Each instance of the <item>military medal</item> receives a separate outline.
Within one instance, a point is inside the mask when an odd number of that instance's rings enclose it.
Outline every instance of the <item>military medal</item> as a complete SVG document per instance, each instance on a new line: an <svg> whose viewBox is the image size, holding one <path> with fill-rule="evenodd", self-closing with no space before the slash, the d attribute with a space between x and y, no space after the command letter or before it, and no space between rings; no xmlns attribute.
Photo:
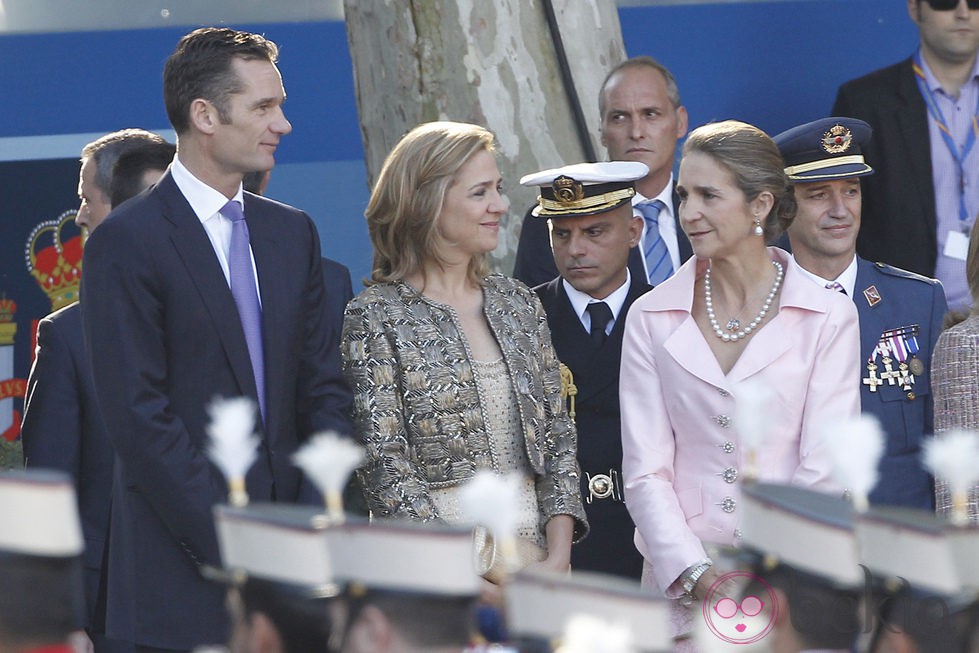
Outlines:
<svg viewBox="0 0 979 653"><path fill-rule="evenodd" d="M883 331L868 363L868 371L879 355L884 371L879 373L879 380L872 377L863 380L864 384L870 386L870 391L875 392L877 387L885 382L890 386L899 385L910 401L914 399L913 387L916 375L924 374L924 364L916 355L919 349L916 337L920 327L916 324ZM874 364L874 372L878 368Z"/></svg>
<svg viewBox="0 0 979 653"><path fill-rule="evenodd" d="M877 371L878 367L874 362L873 356L870 361L867 362L868 377L863 379L862 383L869 386L869 391L873 393L877 391L877 387L883 383L877 376Z"/></svg>
<svg viewBox="0 0 979 653"><path fill-rule="evenodd" d="M917 355L919 348L916 338L918 331L918 325L913 325L914 329L913 333L906 340L910 356L908 363L911 373L915 375L922 375L925 371L925 367L923 362Z"/></svg>

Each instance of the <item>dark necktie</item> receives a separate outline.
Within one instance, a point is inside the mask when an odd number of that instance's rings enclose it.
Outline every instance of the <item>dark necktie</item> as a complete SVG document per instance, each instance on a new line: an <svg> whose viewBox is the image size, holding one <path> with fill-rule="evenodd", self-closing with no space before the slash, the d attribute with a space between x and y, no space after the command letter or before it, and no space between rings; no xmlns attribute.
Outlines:
<svg viewBox="0 0 979 653"><path fill-rule="evenodd" d="M259 406L263 421L266 415L265 400L264 362L262 338L262 316L249 245L249 234L241 206L232 199L221 209L220 213L232 221L232 231L228 259L231 291L238 311L247 346L255 380Z"/></svg>
<svg viewBox="0 0 979 653"><path fill-rule="evenodd" d="M659 217L664 204L659 200L640 204L635 207L644 217L647 227L643 243L643 248L649 284L653 286L659 285L673 274L673 267L666 244L659 232Z"/></svg>
<svg viewBox="0 0 979 653"><path fill-rule="evenodd" d="M597 345L603 344L606 338L606 327L613 317L610 307L604 302L595 302L587 305L586 309L591 317L590 335L593 342Z"/></svg>

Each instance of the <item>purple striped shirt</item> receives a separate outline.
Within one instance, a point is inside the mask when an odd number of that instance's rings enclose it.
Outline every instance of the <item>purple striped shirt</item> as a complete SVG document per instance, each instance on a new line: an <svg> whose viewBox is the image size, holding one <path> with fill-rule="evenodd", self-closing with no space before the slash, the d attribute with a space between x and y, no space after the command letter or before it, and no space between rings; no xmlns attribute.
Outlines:
<svg viewBox="0 0 979 653"><path fill-rule="evenodd" d="M944 255L945 244L950 231L965 229L967 234L979 213L979 142L974 144L964 163L965 177L964 182L966 211L970 217L965 225L960 224L960 195L959 166L949 150L936 122L929 116L929 133L937 223L938 254L935 275L943 284L950 309L970 307L972 301L965 274L965 261ZM979 57L974 67L972 76L961 88L957 99L944 92L922 56L921 60L927 85L943 115L954 141L961 152L973 127L973 119L979 105Z"/></svg>

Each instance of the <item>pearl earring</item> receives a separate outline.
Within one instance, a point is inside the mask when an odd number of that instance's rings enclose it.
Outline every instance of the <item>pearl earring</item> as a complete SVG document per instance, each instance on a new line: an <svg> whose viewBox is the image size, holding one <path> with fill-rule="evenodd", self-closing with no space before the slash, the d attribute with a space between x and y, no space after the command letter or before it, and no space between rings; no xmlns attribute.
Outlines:
<svg viewBox="0 0 979 653"><path fill-rule="evenodd" d="M757 236L762 236L764 233L763 229L761 225L760 219L756 217L754 223L753 234Z"/></svg>

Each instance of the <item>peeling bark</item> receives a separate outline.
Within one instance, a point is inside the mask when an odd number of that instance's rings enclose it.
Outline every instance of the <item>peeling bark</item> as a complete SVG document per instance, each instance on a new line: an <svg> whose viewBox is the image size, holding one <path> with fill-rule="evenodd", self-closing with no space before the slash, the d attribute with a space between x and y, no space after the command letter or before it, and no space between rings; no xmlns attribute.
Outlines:
<svg viewBox="0 0 979 653"><path fill-rule="evenodd" d="M505 229L500 231L500 245L491 257L495 270L510 273L523 213L536 198L536 192L519 186L519 177L541 169L586 160L580 137L576 129L541 0L345 0L346 23L369 182L373 182L386 156L403 134L420 123L435 120L452 120L480 124L495 132L499 146L500 166L511 208ZM552 0L575 85L595 151L604 154L599 142L598 89L608 70L625 57L616 5L612 0Z"/></svg>

